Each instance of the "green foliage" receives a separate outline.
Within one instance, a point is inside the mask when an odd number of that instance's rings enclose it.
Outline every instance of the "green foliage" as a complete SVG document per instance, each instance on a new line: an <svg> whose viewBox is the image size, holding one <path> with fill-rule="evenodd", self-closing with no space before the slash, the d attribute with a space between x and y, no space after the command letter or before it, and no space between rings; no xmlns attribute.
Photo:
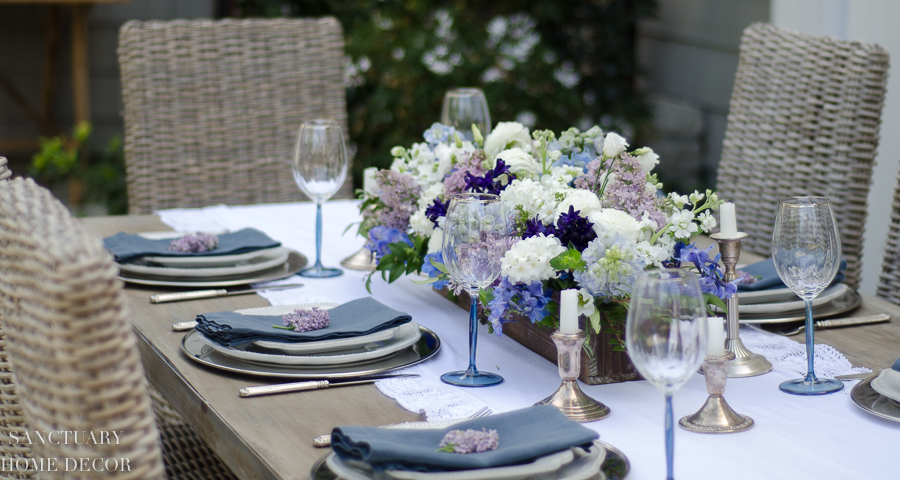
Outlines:
<svg viewBox="0 0 900 480"><path fill-rule="evenodd" d="M555 270L565 270L582 271L586 266L586 262L581 258L581 254L574 246L570 246L567 251L551 259L550 264Z"/></svg>
<svg viewBox="0 0 900 480"><path fill-rule="evenodd" d="M88 151L87 145L92 129L90 124L82 123L75 127L71 136L63 135L51 138L43 138L39 139L40 151L33 156L29 173L38 181L48 186L52 187L68 182L75 182L83 188L84 197L78 200L103 204L109 214L127 214L127 197L124 156L121 139L114 136L104 151L93 153Z"/></svg>
<svg viewBox="0 0 900 480"><path fill-rule="evenodd" d="M572 125L585 129L595 124L606 130L616 130L640 145L640 134L650 117L643 95L636 91L635 29L637 21L650 15L656 0L578 0L559 2L444 0L420 1L398 0L233 0L233 13L239 16L335 16L342 24L346 39L345 52L350 59L348 101L350 136L359 148L354 172L359 180L362 169L369 166L388 167L391 161L390 147L422 141L422 132L438 119L444 91L455 87L472 86L483 88L491 110L492 122L518 120L534 129L557 129Z"/></svg>
<svg viewBox="0 0 900 480"><path fill-rule="evenodd" d="M385 255L380 258L376 270L367 276L366 281L366 288L371 294L371 281L372 277L376 272L380 272L383 279L389 283L393 282L405 274L420 273L425 255L426 257L429 237L412 234L409 237L413 244L412 246L402 242L390 243L388 247L391 253Z"/></svg>

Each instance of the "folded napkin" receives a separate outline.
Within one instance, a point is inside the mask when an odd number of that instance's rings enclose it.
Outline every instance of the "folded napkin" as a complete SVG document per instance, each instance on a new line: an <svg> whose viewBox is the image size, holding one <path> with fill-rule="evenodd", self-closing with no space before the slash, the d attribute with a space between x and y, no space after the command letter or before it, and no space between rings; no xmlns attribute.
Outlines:
<svg viewBox="0 0 900 480"><path fill-rule="evenodd" d="M750 291L765 290L775 288L785 288L785 285L779 276L776 270L773 259L769 258L746 266L738 270L749 273L751 276L760 277L756 282L750 285L738 285L738 291ZM841 282L846 278L843 272L847 267L846 260L842 259L839 267L839 271L832 282L833 285Z"/></svg>
<svg viewBox="0 0 900 480"><path fill-rule="evenodd" d="M322 329L304 332L272 328L275 325L282 325L281 316L245 315L229 311L200 314L196 317L197 323L196 330L200 332L207 338L225 346L237 346L256 341L297 342L308 342L362 336L404 324L411 320L410 315L386 306L371 297L365 297L344 304L329 310L330 321L328 326Z"/></svg>
<svg viewBox="0 0 900 480"><path fill-rule="evenodd" d="M554 406L542 405L497 415L467 421L442 429L383 429L374 427L348 426L337 427L332 432L332 446L335 453L343 460L355 460L367 463L377 472L385 470L446 471L496 467L525 463L542 456L577 446L588 448L597 437L597 433L569 419ZM497 430L499 439L499 447L495 450L466 454L437 452L440 443L448 431L465 429L486 430Z"/></svg>
<svg viewBox="0 0 900 480"><path fill-rule="evenodd" d="M173 239L156 240L148 239L137 235L121 232L103 240L105 248L112 253L117 262L126 262L133 259L145 256L211 256L239 254L269 248L277 247L282 244L274 240L264 233L255 229L247 228L235 232L218 235L218 245L215 249L200 253L182 252L167 250Z"/></svg>

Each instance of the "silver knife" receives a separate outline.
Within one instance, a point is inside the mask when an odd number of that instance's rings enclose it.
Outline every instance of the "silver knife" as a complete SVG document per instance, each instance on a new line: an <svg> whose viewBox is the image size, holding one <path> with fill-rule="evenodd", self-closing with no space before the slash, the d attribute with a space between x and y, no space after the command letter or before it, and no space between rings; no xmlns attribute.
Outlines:
<svg viewBox="0 0 900 480"><path fill-rule="evenodd" d="M200 290L194 291L168 293L153 295L150 296L150 302L154 304L197 299L213 298L247 294L270 290L280 290L284 289L302 287L304 284L292 284L258 288L236 291L230 291L223 289Z"/></svg>
<svg viewBox="0 0 900 480"><path fill-rule="evenodd" d="M330 382L326 380L297 382L291 383L261 386L245 387L239 390L239 397L248 397L274 394L279 393L323 389L331 387L338 387L358 385L373 383L378 380L387 378L408 377L416 377L420 375L416 374L390 374L386 375L374 376L366 379L343 382Z"/></svg>
<svg viewBox="0 0 900 480"><path fill-rule="evenodd" d="M874 376L879 372L864 372L862 373L858 373L843 375L838 375L833 378L840 380L848 380L865 379Z"/></svg>
<svg viewBox="0 0 900 480"><path fill-rule="evenodd" d="M891 315L884 313L835 319L827 319L814 322L815 329L839 327L855 325L879 323L886 322L891 320ZM799 334L805 330L805 324L794 328L778 331L779 334L789 336Z"/></svg>

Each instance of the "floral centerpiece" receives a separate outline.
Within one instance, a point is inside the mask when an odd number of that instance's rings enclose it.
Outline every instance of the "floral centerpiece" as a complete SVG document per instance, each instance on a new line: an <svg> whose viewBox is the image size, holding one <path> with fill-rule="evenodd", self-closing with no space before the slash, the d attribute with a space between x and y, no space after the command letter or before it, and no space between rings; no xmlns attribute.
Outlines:
<svg viewBox="0 0 900 480"><path fill-rule="evenodd" d="M558 305L553 292L572 288L579 290L579 309L589 320L588 335L605 328L614 333L615 348L622 349L621 337L634 278L643 269L691 265L700 273L702 286L710 304L725 308L722 300L735 293L735 285L724 282L716 259L691 244L693 235L709 232L717 223L711 212L722 203L714 192L661 195L661 184L652 172L659 158L649 147L629 151L626 139L614 132L604 134L598 126L582 132L573 127L557 135L549 130L531 132L517 122L501 122L485 139L475 127L467 139L452 127L435 124L424 133L424 142L391 149L394 160L390 169L376 173L376 189L361 205L364 218L359 230L368 240L366 246L380 259L376 270L390 283L405 274L421 273L430 277L426 281L439 290L451 282L442 263L442 226L451 197L460 192L497 193L509 210L515 240L502 260L502 276L495 286L481 294L490 326L498 335L514 313L542 326L557 327Z"/></svg>

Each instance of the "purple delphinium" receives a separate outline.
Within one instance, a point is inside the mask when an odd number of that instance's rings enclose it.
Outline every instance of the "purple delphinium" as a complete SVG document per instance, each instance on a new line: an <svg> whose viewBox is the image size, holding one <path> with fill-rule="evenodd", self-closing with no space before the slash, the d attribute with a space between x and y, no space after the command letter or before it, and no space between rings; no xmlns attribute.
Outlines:
<svg viewBox="0 0 900 480"><path fill-rule="evenodd" d="M530 219L525 222L525 229L522 238L524 239L536 236L541 235L547 236L553 233L552 227L549 228L542 223L537 217L533 217L535 218Z"/></svg>
<svg viewBox="0 0 900 480"><path fill-rule="evenodd" d="M466 187L466 177L469 173L474 176L479 176L484 175L485 171L483 164L485 157L483 152L479 150L471 153L464 153L461 158L457 160L457 164L450 173L444 180L445 195L449 198L456 194L464 192Z"/></svg>
<svg viewBox="0 0 900 480"><path fill-rule="evenodd" d="M735 294L737 289L736 282L725 282L720 268L718 264L719 257L718 253L714 258L710 258L708 254L713 247L713 245L706 249L700 249L692 244L685 247L682 251L678 260L683 263L692 262L700 273L700 284L702 292L712 294L723 300L725 300Z"/></svg>
<svg viewBox="0 0 900 480"><path fill-rule="evenodd" d="M492 450L496 450L499 446L499 436L497 430L489 430L483 429L480 431L471 429L464 430L452 430L447 433L440 443L438 451L461 454L478 453Z"/></svg>
<svg viewBox="0 0 900 480"><path fill-rule="evenodd" d="M403 242L411 246L412 243L407 234L395 228L391 228L383 226L377 226L370 229L368 233L368 240L365 247L376 254L376 257L380 259L381 257L390 253L388 245L392 243Z"/></svg>
<svg viewBox="0 0 900 480"><path fill-rule="evenodd" d="M284 327L274 326L274 328L287 329L291 329L297 332L304 332L318 330L327 327L330 322L330 317L328 312L317 307L310 309L298 309L293 312L282 317Z"/></svg>
<svg viewBox="0 0 900 480"><path fill-rule="evenodd" d="M219 237L202 232L195 232L197 233L187 235L171 241L167 250L178 252L200 253L217 248Z"/></svg>
<svg viewBox="0 0 900 480"><path fill-rule="evenodd" d="M597 237L596 233L593 228L593 223L584 218L579 216L580 211L576 211L573 206L569 206L568 212L560 215L552 232L561 242L564 247L568 248L570 242L580 252L584 250L591 241Z"/></svg>
<svg viewBox="0 0 900 480"><path fill-rule="evenodd" d="M431 259L438 263L443 264L443 258L441 250L426 255L423 260L422 272L431 278L440 277L443 273L431 263ZM445 279L432 283L433 288L439 290L447 286L449 280Z"/></svg>
<svg viewBox="0 0 900 480"><path fill-rule="evenodd" d="M411 175L390 170L381 170L376 175L376 181L379 187L378 198L384 207L376 211L375 224L406 231L409 227L409 218L418 208L417 202L422 193L421 188Z"/></svg>
<svg viewBox="0 0 900 480"><path fill-rule="evenodd" d="M528 284L520 283L512 284L504 275L499 285L493 289L494 299L489 303L490 313L488 319L491 323L496 334L502 335L502 324L508 313L517 313L529 317L533 323L541 320L549 314L545 307L551 300L552 292L544 289L542 282L535 281Z"/></svg>
<svg viewBox="0 0 900 480"><path fill-rule="evenodd" d="M512 181L516 179L516 176L510 172L509 168L502 159L498 158L494 169L487 171L481 176L474 175L470 172L467 172L464 177L466 185L464 190L474 193L484 193L497 195L509 185ZM503 178L504 174L507 177Z"/></svg>
<svg viewBox="0 0 900 480"><path fill-rule="evenodd" d="M432 203L426 208L425 213L426 217L433 223L435 228L439 226L438 222L439 218L446 216L447 212L448 204L441 201L440 197L434 199Z"/></svg>

